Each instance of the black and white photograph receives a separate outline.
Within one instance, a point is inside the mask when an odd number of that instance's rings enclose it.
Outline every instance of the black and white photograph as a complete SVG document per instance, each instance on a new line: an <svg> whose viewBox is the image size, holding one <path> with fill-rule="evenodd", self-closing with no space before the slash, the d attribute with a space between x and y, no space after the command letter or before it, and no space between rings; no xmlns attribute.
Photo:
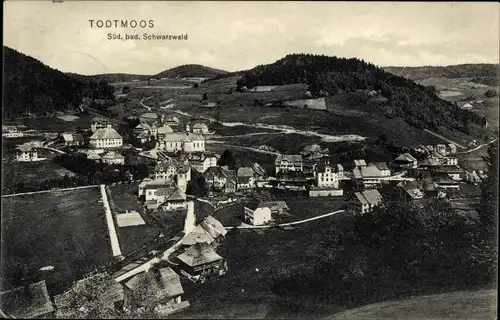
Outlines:
<svg viewBox="0 0 500 320"><path fill-rule="evenodd" d="M228 1L151 1L7 0L3 2L3 62L0 293L0 317L14 319L382 319L414 320L497 319L498 225L498 159L500 64L500 6L499 2Z"/></svg>

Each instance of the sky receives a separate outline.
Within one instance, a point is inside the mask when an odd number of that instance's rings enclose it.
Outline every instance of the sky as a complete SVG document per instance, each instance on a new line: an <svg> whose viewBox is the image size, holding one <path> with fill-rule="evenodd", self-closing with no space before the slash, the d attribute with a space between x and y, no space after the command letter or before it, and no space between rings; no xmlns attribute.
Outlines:
<svg viewBox="0 0 500 320"><path fill-rule="evenodd" d="M182 64L200 64L229 71L246 70L262 64L272 63L290 53L309 53L350 58L356 57L380 66L451 65L465 63L499 63L499 26L500 4L493 2L445 2L287 2L250 2L116 1L66 1L59 3L40 1L6 0L4 4L4 45L31 56L56 69L83 74L114 73L154 74ZM154 28L91 28L89 20L153 20ZM187 40L107 40L108 33L124 34L187 34Z"/></svg>

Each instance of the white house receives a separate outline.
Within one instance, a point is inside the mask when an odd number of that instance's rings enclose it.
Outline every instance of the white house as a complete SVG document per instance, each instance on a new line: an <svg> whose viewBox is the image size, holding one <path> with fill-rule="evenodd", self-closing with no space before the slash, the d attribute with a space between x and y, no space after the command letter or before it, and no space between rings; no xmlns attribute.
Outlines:
<svg viewBox="0 0 500 320"><path fill-rule="evenodd" d="M321 188L335 188L335 189L339 188L339 167L330 165L328 161L327 163L316 166L314 173L315 174L317 186Z"/></svg>
<svg viewBox="0 0 500 320"><path fill-rule="evenodd" d="M189 163L190 164L192 168L201 173L204 173L208 168L212 167L216 167L219 156L216 154L209 153L203 152L196 152L194 153L190 153L188 157Z"/></svg>
<svg viewBox="0 0 500 320"><path fill-rule="evenodd" d="M170 180L177 174L179 163L174 159L170 158L170 159L162 161L159 161L155 167L155 170L154 177L157 181L159 179L166 180Z"/></svg>
<svg viewBox="0 0 500 320"><path fill-rule="evenodd" d="M84 139L82 135L83 134L77 133L73 134L69 133L65 133L61 136L63 136L63 139L66 146L82 146L84 143Z"/></svg>
<svg viewBox="0 0 500 320"><path fill-rule="evenodd" d="M191 168L188 164L183 164L178 167L177 175L176 176L176 180L177 188L181 190L182 192L186 192L188 183L191 179Z"/></svg>
<svg viewBox="0 0 500 320"><path fill-rule="evenodd" d="M457 166L458 164L458 159L454 157L449 156L445 156L443 160L444 160L444 165L453 166Z"/></svg>
<svg viewBox="0 0 500 320"><path fill-rule="evenodd" d="M442 144L438 144L437 146L436 144L435 150L440 153L444 155L448 154L447 153L447 149L446 145Z"/></svg>
<svg viewBox="0 0 500 320"><path fill-rule="evenodd" d="M124 156L117 152L112 151L108 151L110 152L105 153L101 158L104 164L105 163L111 165L115 164L119 165L123 165L125 164L125 160Z"/></svg>
<svg viewBox="0 0 500 320"><path fill-rule="evenodd" d="M94 132L94 133L90 138L90 144L91 148L97 149L102 148L120 148L123 144L123 140L116 130L112 128L101 128Z"/></svg>
<svg viewBox="0 0 500 320"><path fill-rule="evenodd" d="M37 161L42 160L42 159L38 157L37 149L32 145L28 143L26 143L21 145L16 148L16 160L20 162L26 162Z"/></svg>
<svg viewBox="0 0 500 320"><path fill-rule="evenodd" d="M178 188L173 183L165 181L157 180L148 182L143 188L143 192L145 197L146 209L159 209L166 211L182 208L187 208L186 196L184 192Z"/></svg>
<svg viewBox="0 0 500 320"><path fill-rule="evenodd" d="M373 211L374 208L382 204L382 197L380 193L376 189L367 190L362 192L355 192L353 196L348 203L348 210L356 214L362 214Z"/></svg>
<svg viewBox="0 0 500 320"><path fill-rule="evenodd" d="M272 213L271 208L263 203L257 204L258 203L253 203L248 206L244 206L244 217L246 222L252 225L264 225L269 224L272 220Z"/></svg>
<svg viewBox="0 0 500 320"><path fill-rule="evenodd" d="M11 138L22 137L24 136L24 132L19 130L18 129L17 127L13 126L2 126L2 136L6 138Z"/></svg>
<svg viewBox="0 0 500 320"><path fill-rule="evenodd" d="M451 143L447 145L448 147L448 152L449 154L453 154L457 152L457 146L455 144Z"/></svg>
<svg viewBox="0 0 500 320"><path fill-rule="evenodd" d="M391 175L391 171L386 162L371 162L373 163L369 163L368 166L376 167L380 172L380 175L383 177L390 177Z"/></svg>
<svg viewBox="0 0 500 320"><path fill-rule="evenodd" d="M362 167L367 166L367 164L365 160L363 159L355 159L354 162L354 166L357 167Z"/></svg>
<svg viewBox="0 0 500 320"><path fill-rule="evenodd" d="M96 117L92 119L90 123L90 128L93 133L100 129L107 129L105 128L111 129L112 127L112 125L110 121L109 120L102 117Z"/></svg>
<svg viewBox="0 0 500 320"><path fill-rule="evenodd" d="M280 171L303 171L303 160L302 155L279 155L275 161L275 172L277 173Z"/></svg>
<svg viewBox="0 0 500 320"><path fill-rule="evenodd" d="M239 167L237 171L237 190L242 190L251 189L255 187L255 173L252 167Z"/></svg>
<svg viewBox="0 0 500 320"><path fill-rule="evenodd" d="M468 110L472 110L473 108L472 104L468 103L466 103L460 107L462 108L460 109Z"/></svg>

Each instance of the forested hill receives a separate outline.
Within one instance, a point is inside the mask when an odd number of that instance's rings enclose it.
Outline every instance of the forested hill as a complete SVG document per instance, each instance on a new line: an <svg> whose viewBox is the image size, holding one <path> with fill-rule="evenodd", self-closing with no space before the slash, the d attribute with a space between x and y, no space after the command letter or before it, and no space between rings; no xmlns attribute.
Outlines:
<svg viewBox="0 0 500 320"><path fill-rule="evenodd" d="M3 118L10 118L17 117L28 111L32 114L37 115L43 115L50 114L55 111L60 111L72 106L78 106L84 97L107 99L113 99L113 88L103 81L97 82L84 76L74 77L52 68L33 58L8 47L3 46L4 70L4 91Z"/></svg>
<svg viewBox="0 0 500 320"><path fill-rule="evenodd" d="M251 88L258 85L278 85L298 83L305 83L309 85L309 91L316 96L323 96L334 95L340 92L355 92L359 90L375 90L389 100L384 108L386 117L401 117L407 122L417 127L438 130L442 126L468 133L470 132L470 123L485 124L485 118L472 112L460 109L450 103L439 98L432 88L427 88L405 78L394 75L365 61L354 58L350 59L308 54L293 54L285 57L272 64L258 66L253 69L243 72L241 77L237 84L240 89L244 87Z"/></svg>
<svg viewBox="0 0 500 320"><path fill-rule="evenodd" d="M216 69L200 65L194 64L189 64L187 65L183 65L170 69L164 71L159 73L154 77L159 78L163 78L192 77L215 78L213 77L224 75L229 73L223 70Z"/></svg>
<svg viewBox="0 0 500 320"><path fill-rule="evenodd" d="M460 64L462 65L442 66L432 66L410 67L384 67L385 71L416 81L432 77L459 78L471 78L477 82L483 83L489 81L488 85L494 86L498 85L500 65L494 64Z"/></svg>

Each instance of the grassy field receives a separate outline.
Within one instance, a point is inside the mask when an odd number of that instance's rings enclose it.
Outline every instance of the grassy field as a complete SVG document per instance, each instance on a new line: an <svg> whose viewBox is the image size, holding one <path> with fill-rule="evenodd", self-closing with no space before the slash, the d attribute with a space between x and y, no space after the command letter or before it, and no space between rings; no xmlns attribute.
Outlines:
<svg viewBox="0 0 500 320"><path fill-rule="evenodd" d="M395 301L373 304L335 314L327 318L332 320L355 319L478 319L494 319L496 316L496 292L492 290L483 290L474 292L459 292L416 297L411 298L404 300Z"/></svg>
<svg viewBox="0 0 500 320"><path fill-rule="evenodd" d="M103 204L98 202L101 198L98 188L89 188L70 191L62 191L2 198L2 279L5 286L12 285L15 281L15 274L19 271L19 267L26 266L30 275L37 276L37 270L45 266L55 266L54 270L47 278L50 285L55 287L72 281L97 267L112 262L112 256L104 214Z"/></svg>
<svg viewBox="0 0 500 320"><path fill-rule="evenodd" d="M126 212L126 210L139 212L146 223L145 225L132 226L126 227L116 227L121 249L123 255L128 255L154 239L160 234L161 230L156 224L154 220L148 215L143 213L143 205L137 198L138 184L134 183L134 184L120 184L108 187L108 192L111 208L114 215Z"/></svg>
<svg viewBox="0 0 500 320"><path fill-rule="evenodd" d="M2 169L3 185L7 187L19 183L29 184L32 183L39 183L45 180L50 179L62 178L64 175L73 176L76 174L56 164L50 160L44 160L46 161L30 162L14 162L2 163Z"/></svg>
<svg viewBox="0 0 500 320"><path fill-rule="evenodd" d="M30 129L45 131L62 132L69 131L73 131L79 126L82 128L90 128L90 120L94 117L91 115L76 114L79 118L73 121L67 121L60 119L56 117L46 118L30 118L11 121L4 121L3 125L17 125L21 124L26 125Z"/></svg>
<svg viewBox="0 0 500 320"><path fill-rule="evenodd" d="M272 229L264 231L230 231L217 251L228 263L229 271L225 276L203 284L194 286L189 284L185 286L186 296L192 306L182 313L176 314L174 318L288 318L292 316L306 318L312 318L322 311L325 315L336 310L330 306L306 306L305 301L299 302L303 307L299 313L289 311L287 303L277 298L270 290L273 276L282 270L295 268L303 263L307 263L317 252L318 229L330 224L340 223L347 216L343 215L337 215L324 220L319 220L304 224L299 228L287 231Z"/></svg>

